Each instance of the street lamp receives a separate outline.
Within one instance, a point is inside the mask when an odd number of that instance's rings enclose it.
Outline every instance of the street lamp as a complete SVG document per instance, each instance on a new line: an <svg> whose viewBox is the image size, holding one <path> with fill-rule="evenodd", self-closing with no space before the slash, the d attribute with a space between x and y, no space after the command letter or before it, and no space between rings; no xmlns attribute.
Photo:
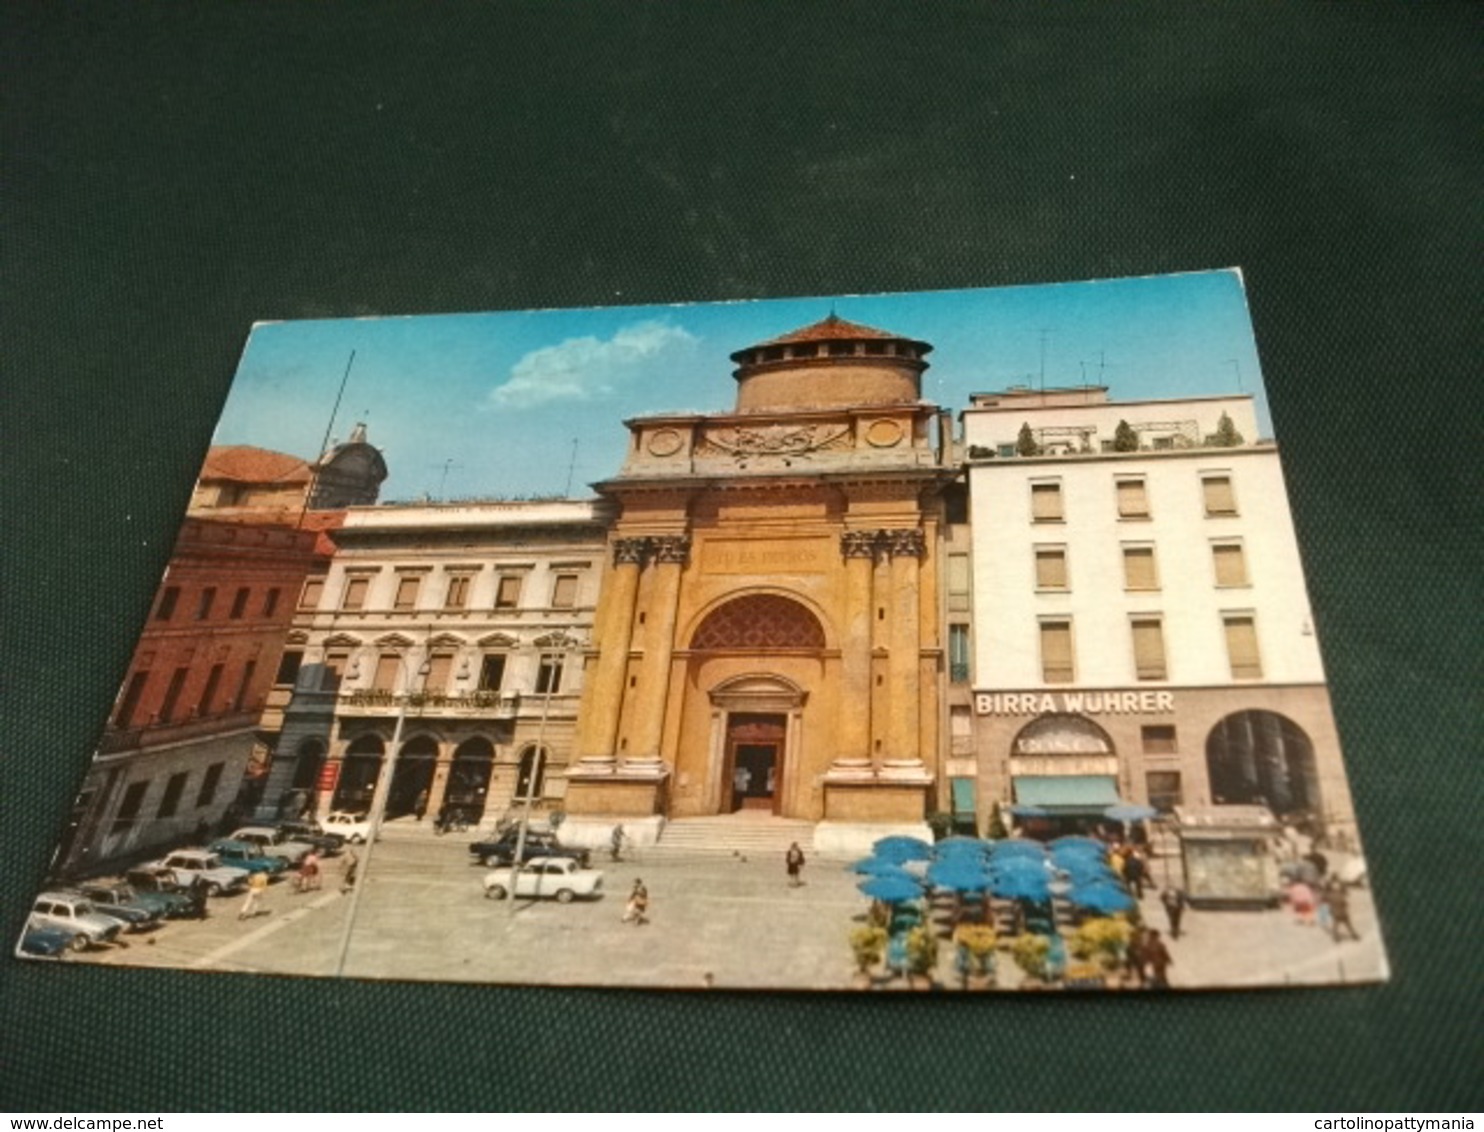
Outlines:
<svg viewBox="0 0 1484 1132"><path fill-rule="evenodd" d="M351 889L351 901L344 923L338 949L335 972L336 976L343 976L351 937L356 921L362 894L366 886L373 854L378 841L397 760L400 753L404 728L413 691L413 675L426 679L431 667L429 656L425 649L422 661L414 674L407 673L405 657L399 658L399 670L403 675L403 690L399 697L399 706L393 733L387 755L379 771L368 818L368 826L364 854L359 863Z"/></svg>
<svg viewBox="0 0 1484 1132"><path fill-rule="evenodd" d="M565 671L565 653L578 641L565 630L561 628L547 638L548 648L543 648L538 657L538 683L541 679L542 664L551 656L558 656L563 661L546 678L544 688L537 689L542 696L542 708L530 774L524 799L521 817L519 824L510 880L510 915L514 915L516 908L516 882L524 861L524 850L528 833L531 813L541 776L544 756L544 740L552 696Z"/></svg>

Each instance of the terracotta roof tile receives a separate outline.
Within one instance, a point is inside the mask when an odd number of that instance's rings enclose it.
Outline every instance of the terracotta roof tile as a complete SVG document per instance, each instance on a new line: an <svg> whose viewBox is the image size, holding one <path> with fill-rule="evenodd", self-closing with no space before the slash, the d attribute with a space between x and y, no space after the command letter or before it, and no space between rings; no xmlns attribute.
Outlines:
<svg viewBox="0 0 1484 1132"><path fill-rule="evenodd" d="M247 445L211 446L202 467L200 479L227 480L245 483L308 483L311 473L309 465L303 459L283 453Z"/></svg>
<svg viewBox="0 0 1484 1132"><path fill-rule="evenodd" d="M901 335L844 320L832 314L821 321L768 340L756 345L767 346L815 341L851 339L910 340Z"/></svg>

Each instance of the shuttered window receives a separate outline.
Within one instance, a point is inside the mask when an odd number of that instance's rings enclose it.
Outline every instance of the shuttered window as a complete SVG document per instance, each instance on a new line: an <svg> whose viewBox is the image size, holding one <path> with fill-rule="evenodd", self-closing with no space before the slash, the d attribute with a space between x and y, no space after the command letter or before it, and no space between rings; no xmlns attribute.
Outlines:
<svg viewBox="0 0 1484 1132"><path fill-rule="evenodd" d="M416 576L403 576L398 579L394 608L401 610L409 610L416 608L421 579Z"/></svg>
<svg viewBox="0 0 1484 1132"><path fill-rule="evenodd" d="M1159 588L1154 548L1150 546L1130 547L1123 549L1126 588L1130 590L1154 590Z"/></svg>
<svg viewBox="0 0 1484 1132"><path fill-rule="evenodd" d="M521 578L517 575L505 575L499 578L495 607L501 609L514 608L518 605L521 586Z"/></svg>
<svg viewBox="0 0 1484 1132"><path fill-rule="evenodd" d="M1036 585L1038 589L1055 590L1064 590L1068 588L1068 579L1065 547L1037 547L1035 553L1036 577Z"/></svg>
<svg viewBox="0 0 1484 1132"><path fill-rule="evenodd" d="M572 608L576 603L576 599L578 579L577 575L563 574L556 577L553 587L551 604L553 608Z"/></svg>
<svg viewBox="0 0 1484 1132"><path fill-rule="evenodd" d="M1213 546L1216 585L1226 587L1239 587L1248 585L1248 578L1243 545L1236 543L1230 544L1217 544Z"/></svg>
<svg viewBox="0 0 1484 1132"><path fill-rule="evenodd" d="M369 578L363 577L352 577L347 579L342 604L342 608L346 610L359 610L363 608L369 588Z"/></svg>
<svg viewBox="0 0 1484 1132"><path fill-rule="evenodd" d="M1117 493L1118 513L1121 518L1147 518L1150 514L1145 480L1140 479L1117 480Z"/></svg>
<svg viewBox="0 0 1484 1132"><path fill-rule="evenodd" d="M454 656L448 653L436 653L430 658L428 672L422 686L424 692L435 695L443 695L448 691Z"/></svg>
<svg viewBox="0 0 1484 1132"><path fill-rule="evenodd" d="M1047 683L1067 683L1074 679L1073 655L1070 621L1049 621L1040 623L1041 650L1043 678Z"/></svg>
<svg viewBox="0 0 1484 1132"><path fill-rule="evenodd" d="M400 662L398 655L394 654L381 654L378 659L373 681L372 688L377 691L390 692L396 691L396 685Z"/></svg>
<svg viewBox="0 0 1484 1132"><path fill-rule="evenodd" d="M456 575L449 578L445 601L445 609L462 609L466 606L471 582L471 578L466 575Z"/></svg>
<svg viewBox="0 0 1484 1132"><path fill-rule="evenodd" d="M1033 521L1042 522L1061 521L1063 517L1063 503L1060 483L1032 483L1031 488L1032 510Z"/></svg>
<svg viewBox="0 0 1484 1132"><path fill-rule="evenodd" d="M1254 619L1248 615L1230 616L1224 618L1225 635L1233 679L1261 679L1262 672L1255 629Z"/></svg>
<svg viewBox="0 0 1484 1132"><path fill-rule="evenodd" d="M1203 476L1202 483L1205 512L1207 516L1228 516L1238 514L1230 476L1224 475Z"/></svg>
<svg viewBox="0 0 1484 1132"><path fill-rule="evenodd" d="M1157 618L1136 618L1131 621L1137 679L1143 680L1163 680L1167 678L1167 671L1161 621Z"/></svg>
<svg viewBox="0 0 1484 1132"><path fill-rule="evenodd" d="M970 607L970 576L968 555L963 553L950 553L947 559L947 584L948 608L953 611L967 611Z"/></svg>
<svg viewBox="0 0 1484 1132"><path fill-rule="evenodd" d="M305 582L299 599L298 608L302 610L313 610L317 608L323 591L323 579L310 579Z"/></svg>

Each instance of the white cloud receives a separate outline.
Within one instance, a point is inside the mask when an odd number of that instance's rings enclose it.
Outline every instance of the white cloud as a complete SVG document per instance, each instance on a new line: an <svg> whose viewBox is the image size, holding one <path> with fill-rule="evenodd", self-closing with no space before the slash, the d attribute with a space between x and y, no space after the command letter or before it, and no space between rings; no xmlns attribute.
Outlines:
<svg viewBox="0 0 1484 1132"><path fill-rule="evenodd" d="M490 392L490 403L508 409L523 409L555 401L581 401L612 392L617 387L635 380L666 356L692 348L699 340L683 328L658 320L648 320L620 328L610 339L602 340L592 336L577 337L527 353L512 366L509 378Z"/></svg>

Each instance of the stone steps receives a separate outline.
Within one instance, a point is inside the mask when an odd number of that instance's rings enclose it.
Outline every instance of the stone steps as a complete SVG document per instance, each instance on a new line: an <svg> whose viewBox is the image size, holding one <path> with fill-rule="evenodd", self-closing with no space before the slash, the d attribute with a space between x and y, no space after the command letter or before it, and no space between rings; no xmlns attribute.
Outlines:
<svg viewBox="0 0 1484 1132"><path fill-rule="evenodd" d="M742 856L761 859L776 857L781 860L791 843L797 842L808 852L812 852L814 823L808 821L762 816L723 815L715 817L680 819L667 822L657 844L645 850L646 855L653 857L674 856Z"/></svg>

